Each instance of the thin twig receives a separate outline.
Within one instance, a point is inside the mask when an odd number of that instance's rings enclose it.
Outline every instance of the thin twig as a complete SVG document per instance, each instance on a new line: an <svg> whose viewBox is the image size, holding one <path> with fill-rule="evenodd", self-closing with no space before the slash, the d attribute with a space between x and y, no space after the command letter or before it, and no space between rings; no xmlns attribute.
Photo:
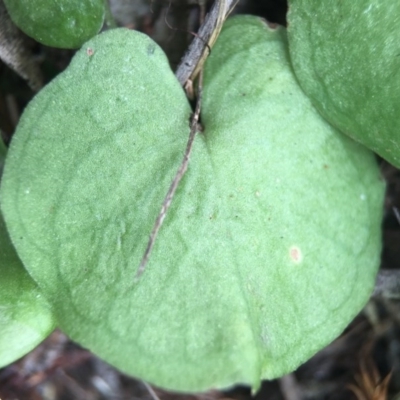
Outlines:
<svg viewBox="0 0 400 400"><path fill-rule="evenodd" d="M153 400L160 400L160 399L152 387L146 382L142 380L143 385L145 386Z"/></svg>
<svg viewBox="0 0 400 400"><path fill-rule="evenodd" d="M285 400L300 400L302 399L301 392L301 388L294 374L292 373L291 373L280 378L278 381L282 394Z"/></svg>
<svg viewBox="0 0 400 400"><path fill-rule="evenodd" d="M400 225L400 212L398 208L397 207L393 207L393 211L398 222Z"/></svg>
<svg viewBox="0 0 400 400"><path fill-rule="evenodd" d="M189 80L193 81L202 68L203 65L207 57L221 30L224 21L233 9L238 0L216 0L210 10L200 28L197 35L193 40L188 50L182 59L176 71L175 75L182 86L185 86Z"/></svg>
<svg viewBox="0 0 400 400"><path fill-rule="evenodd" d="M193 40L202 43L202 49L200 53L200 58L197 59L187 79L180 83L185 84L189 78L193 79L195 73L199 71L197 100L195 110L191 119L190 132L184 156L179 168L175 176L163 201L161 209L157 217L150 235L146 249L135 276L136 283L145 270L157 237L171 204L176 191L187 170L190 157L192 150L195 137L198 130L198 124L201 108L202 94L203 74L202 67L207 56L204 52L207 47L210 48L217 38L222 27L222 24L226 17L236 4L238 0L216 0L210 13L205 18L205 4L201 3L201 27L199 31L199 36ZM193 60L193 54L190 49L188 50L189 58L184 57L184 60ZM208 36L201 38L205 31Z"/></svg>
<svg viewBox="0 0 400 400"><path fill-rule="evenodd" d="M378 273L376 280L374 291L372 296L377 297L381 297L393 299L400 299L400 270L396 269L381 269Z"/></svg>
<svg viewBox="0 0 400 400"><path fill-rule="evenodd" d="M195 136L198 130L198 123L201 109L202 89L202 72L199 77L198 86L198 93L195 111L192 117L189 137L183 159L177 172L171 184L162 204L162 206L154 224L144 255L141 261L135 277L135 281L141 276L145 269L160 229L163 223L176 191L188 167L189 160L192 149Z"/></svg>

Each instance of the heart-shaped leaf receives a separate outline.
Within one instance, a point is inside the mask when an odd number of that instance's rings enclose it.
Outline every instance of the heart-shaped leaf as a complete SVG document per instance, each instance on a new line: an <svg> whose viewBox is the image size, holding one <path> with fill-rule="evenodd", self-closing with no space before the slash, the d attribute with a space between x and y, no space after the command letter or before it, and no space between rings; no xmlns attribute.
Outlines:
<svg viewBox="0 0 400 400"><path fill-rule="evenodd" d="M51 301L62 327L70 336L122 370L167 388L190 391L227 386L240 382L257 387L261 379L276 377L292 370L337 336L366 302L372 288L379 258L381 208L384 187L372 153L334 130L319 116L298 86L289 66L284 29L272 30L258 18L244 17L228 21L206 65L202 119L205 130L197 135L187 175L183 179L159 235L146 270L138 282L133 280L162 201L181 160L188 135L189 106L160 49L147 36L121 29L106 32L91 40L78 52L68 69L45 88L26 109L14 138L5 167L2 194L6 221L22 259Z"/></svg>
<svg viewBox="0 0 400 400"><path fill-rule="evenodd" d="M64 48L77 48L99 32L102 26L105 15L105 0L3 0L13 21L21 30L41 43L50 46Z"/></svg>
<svg viewBox="0 0 400 400"><path fill-rule="evenodd" d="M314 105L328 121L353 138L375 151L394 165L400 168L400 59L399 54L400 26L398 17L400 12L400 2L388 0L358 0L346 1L290 0L288 19L290 52L294 70L304 91L312 100Z"/></svg>
<svg viewBox="0 0 400 400"><path fill-rule="evenodd" d="M0 273L1 277L0 284L0 324L1 328L0 341L0 368L16 360L31 350L49 334L54 327L54 320L49 306L36 285L24 269L12 245L4 224L3 218L0 212ZM5 153L4 146L0 138L0 176Z"/></svg>

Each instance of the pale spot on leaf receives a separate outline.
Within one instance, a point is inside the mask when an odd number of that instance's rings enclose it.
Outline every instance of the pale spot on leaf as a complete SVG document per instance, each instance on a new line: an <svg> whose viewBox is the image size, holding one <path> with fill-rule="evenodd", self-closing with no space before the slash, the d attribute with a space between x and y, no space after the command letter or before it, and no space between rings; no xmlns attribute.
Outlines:
<svg viewBox="0 0 400 400"><path fill-rule="evenodd" d="M292 261L297 264L301 262L303 257L302 258L302 254L300 248L296 246L292 246L289 251L289 254Z"/></svg>

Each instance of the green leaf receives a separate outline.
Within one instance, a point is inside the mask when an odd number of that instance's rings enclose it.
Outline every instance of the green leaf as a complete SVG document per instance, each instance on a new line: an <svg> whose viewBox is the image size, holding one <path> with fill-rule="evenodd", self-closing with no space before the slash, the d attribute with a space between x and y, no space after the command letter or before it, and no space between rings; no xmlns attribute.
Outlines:
<svg viewBox="0 0 400 400"><path fill-rule="evenodd" d="M102 27L105 15L105 0L3 0L12 19L17 26L28 35L32 37L39 42L49 46L64 48L78 48L85 42L98 33Z"/></svg>
<svg viewBox="0 0 400 400"><path fill-rule="evenodd" d="M54 320L48 304L35 284L23 267L10 241L1 213L0 214L0 273L1 277L0 284L0 324L1 328L0 341L0 368L12 362L26 354L44 339L54 328ZM0 138L0 171L5 155L5 148Z"/></svg>
<svg viewBox="0 0 400 400"><path fill-rule="evenodd" d="M400 59L399 54L400 28L398 17L400 10L400 3L389 0L363 0L322 2L318 0L291 0L288 17L290 53L296 75L303 89L323 116L342 131L376 152L395 166L400 167Z"/></svg>
<svg viewBox="0 0 400 400"><path fill-rule="evenodd" d="M52 303L63 331L123 371L169 389L195 391L244 383L257 387L261 379L288 373L337 336L366 302L373 287L379 260L381 211L384 186L372 153L331 128L317 113L298 86L289 66L284 29L271 30L258 18L244 17L228 21L206 65L202 120L205 130L196 137L189 168L176 194L145 271L138 283L133 280L156 216L173 177L181 161L188 136L189 105L161 50L148 38L136 32L118 29L98 35L79 51L66 71L51 83L28 105L13 139L3 178L2 205L10 232L21 257Z"/></svg>

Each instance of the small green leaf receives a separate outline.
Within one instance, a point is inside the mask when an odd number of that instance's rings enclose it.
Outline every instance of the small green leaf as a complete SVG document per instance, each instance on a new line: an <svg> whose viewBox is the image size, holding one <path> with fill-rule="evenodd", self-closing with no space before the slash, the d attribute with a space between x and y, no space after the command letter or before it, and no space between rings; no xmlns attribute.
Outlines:
<svg viewBox="0 0 400 400"><path fill-rule="evenodd" d="M0 286L0 324L1 328L0 341L0 368L14 361L23 356L30 351L49 335L56 325L47 301L43 298L40 290L29 276L22 265L10 241L1 214L0 216L0 271L1 275Z"/></svg>
<svg viewBox="0 0 400 400"><path fill-rule="evenodd" d="M10 241L1 213L0 214L0 273L1 277L0 284L0 368L12 362L21 357L31 350L44 339L54 328L54 320L48 304L35 284L23 267ZM0 171L4 158L5 152L0 138Z"/></svg>
<svg viewBox="0 0 400 400"><path fill-rule="evenodd" d="M288 15L290 53L294 69L300 84L315 106L328 121L345 133L365 145L396 166L400 168L400 58L399 54L400 26L398 17L400 12L400 2L389 0L359 0L345 1L291 0Z"/></svg>
<svg viewBox="0 0 400 400"><path fill-rule="evenodd" d="M25 111L11 145L4 172L2 205L11 234L22 260L51 301L64 332L122 370L169 389L193 391L244 383L257 387L261 378L272 378L291 371L337 336L366 302L373 287L379 261L381 208L384 188L372 153L334 130L319 116L298 86L289 66L284 29L271 30L258 18L244 17L228 21L206 64L202 119L205 131L197 135L188 171L176 193L145 272L137 283L133 280L162 201L181 160L188 136L189 105L161 50L148 38L136 32L119 29L103 33L86 44L77 54L68 69L38 94Z"/></svg>
<svg viewBox="0 0 400 400"><path fill-rule="evenodd" d="M28 35L32 37L39 42L49 46L64 48L77 48L99 32L103 24L105 13L105 0L3 0L12 19L17 26Z"/></svg>

